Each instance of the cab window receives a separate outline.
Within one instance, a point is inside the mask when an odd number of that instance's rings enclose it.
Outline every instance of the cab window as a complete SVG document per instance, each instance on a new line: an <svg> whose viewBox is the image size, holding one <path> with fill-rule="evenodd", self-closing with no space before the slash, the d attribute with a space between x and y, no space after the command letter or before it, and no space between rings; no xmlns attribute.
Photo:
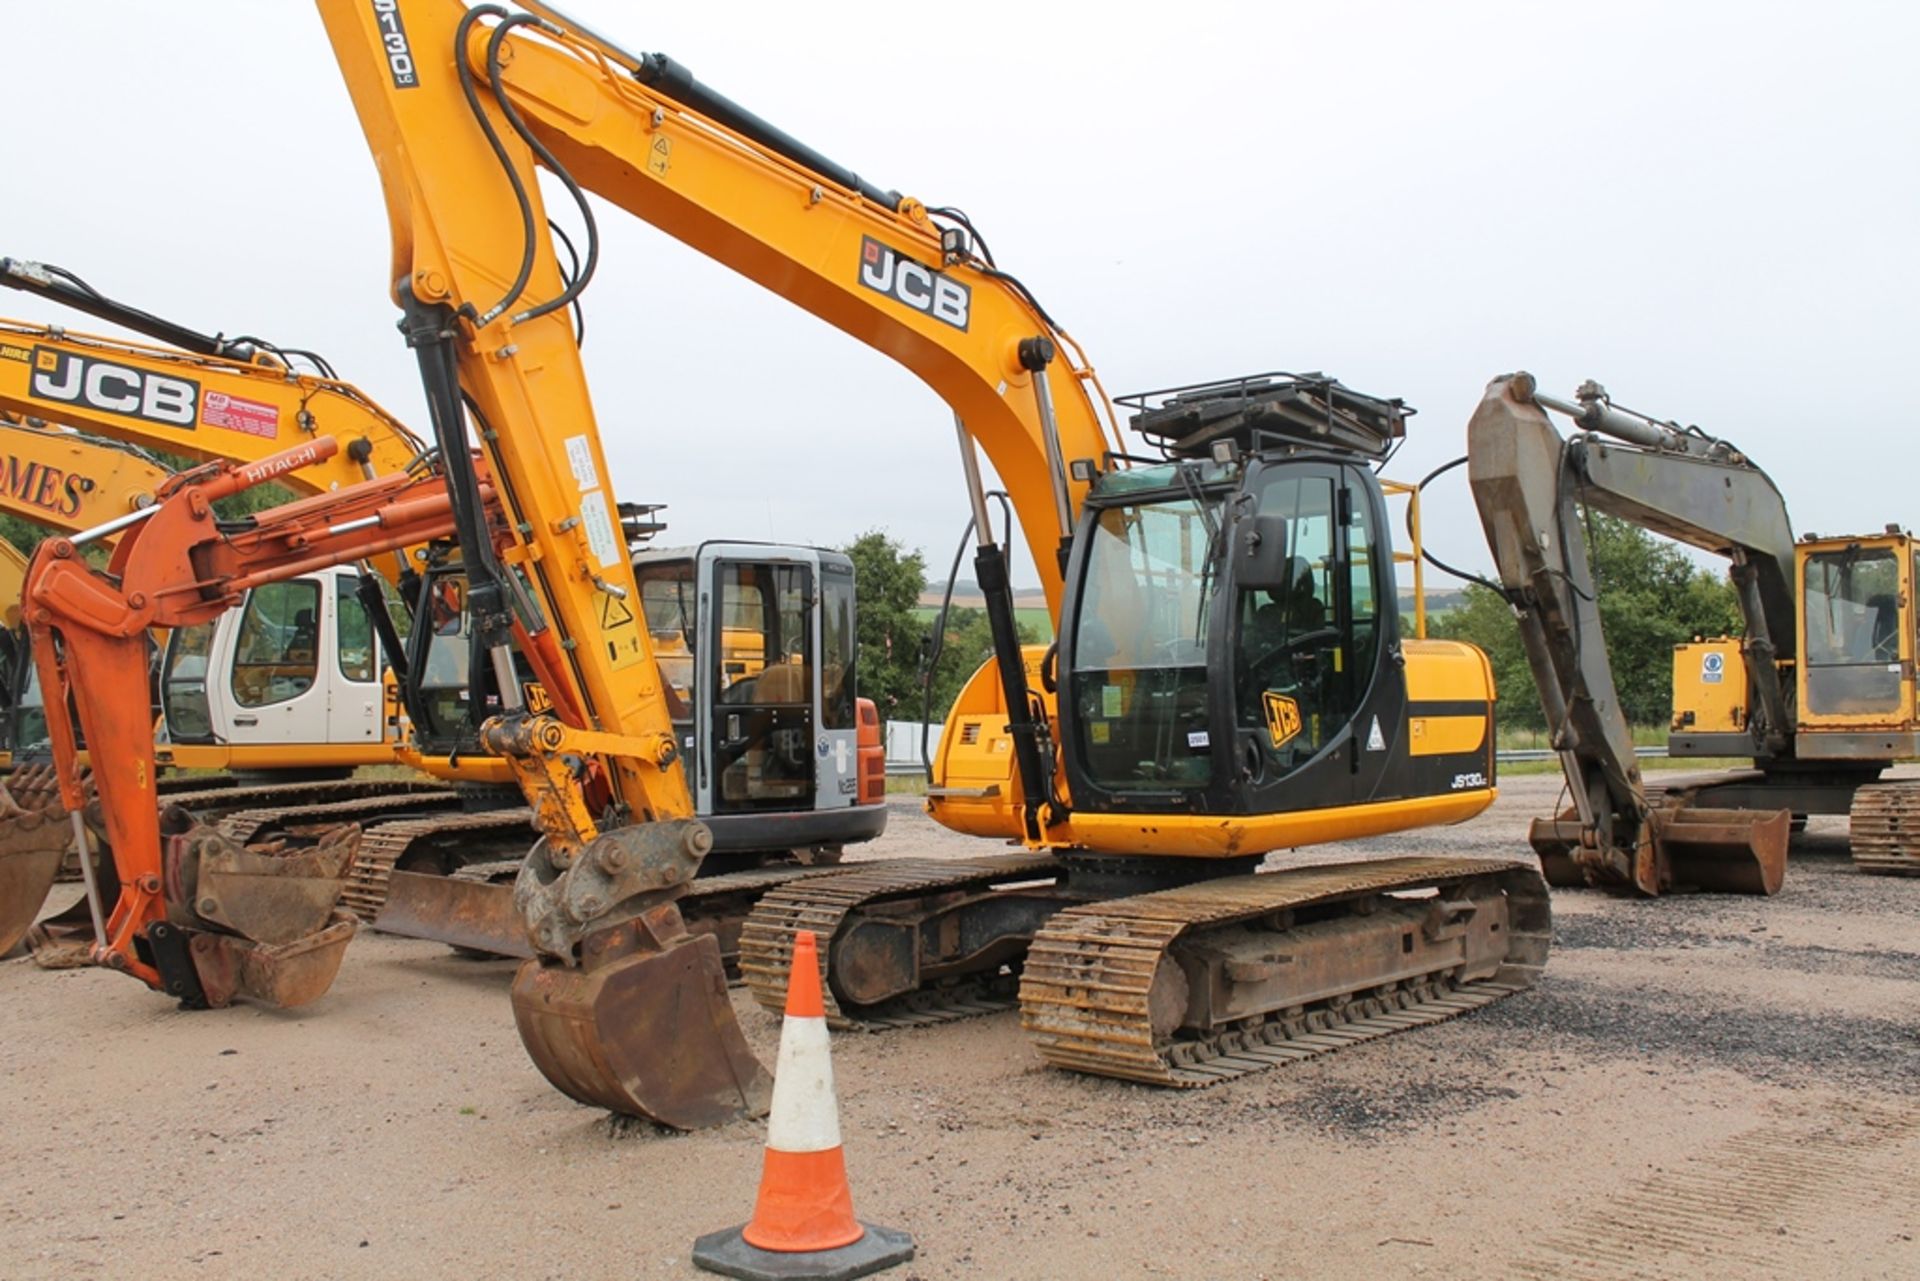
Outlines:
<svg viewBox="0 0 1920 1281"><path fill-rule="evenodd" d="M337 616L338 620L336 646L339 668L344 679L356 682L372 682L377 678L379 669L373 623L358 595L356 579L338 576L335 581Z"/></svg>
<svg viewBox="0 0 1920 1281"><path fill-rule="evenodd" d="M237 703L243 707L261 707L293 699L312 689L318 674L320 585L310 580L295 580L256 587L249 593L238 632L231 686Z"/></svg>

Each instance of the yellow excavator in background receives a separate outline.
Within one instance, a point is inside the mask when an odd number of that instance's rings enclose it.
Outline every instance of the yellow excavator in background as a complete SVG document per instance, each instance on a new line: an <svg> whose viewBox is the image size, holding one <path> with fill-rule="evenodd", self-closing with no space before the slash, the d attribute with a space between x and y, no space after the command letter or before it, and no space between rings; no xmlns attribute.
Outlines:
<svg viewBox="0 0 1920 1281"><path fill-rule="evenodd" d="M768 1078L747 1050L726 999L718 945L691 930L710 835L699 819L627 556L570 314L597 266L593 192L903 363L943 397L955 416L996 652L950 718L928 808L947 825L1020 843L1023 852L794 879L762 895L742 935L741 966L763 1000L776 999L796 929L819 931L833 1017L884 1026L977 1012L1018 975L1024 1023L1049 1063L1140 1080L1194 1087L1460 1012L1524 987L1546 959L1546 889L1530 863L1408 857L1257 873L1271 850L1469 819L1493 800L1492 682L1478 650L1402 634L1380 466L1403 433L1406 408L1315 376L1266 375L1169 389L1127 401L1152 462L1132 458L1076 346L956 209L927 206L861 179L700 83L663 55L635 55L539 3L519 11L447 0L319 0L320 11L377 165L392 231L391 281L447 470L475 629L497 668L502 707L483 738L517 773L541 835L513 890L537 958L517 975L512 1001L523 1042L548 1080L573 1097L681 1127L716 1123L764 1105ZM1023 652L1014 627L1006 552L988 522L975 448L987 452L1017 511L1060 639L1056 649ZM585 229L579 266L564 268L548 233L540 170L559 180ZM552 709L529 705L508 659L513 629L551 642L529 651ZM466 450L476 426L501 519L495 519Z"/></svg>

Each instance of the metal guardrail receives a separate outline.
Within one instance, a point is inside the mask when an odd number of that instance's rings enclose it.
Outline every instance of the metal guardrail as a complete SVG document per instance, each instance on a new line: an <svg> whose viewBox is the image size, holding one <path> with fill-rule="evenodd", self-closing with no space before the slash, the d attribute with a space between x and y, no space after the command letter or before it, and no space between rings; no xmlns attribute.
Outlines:
<svg viewBox="0 0 1920 1281"><path fill-rule="evenodd" d="M1504 749L1496 752L1496 761L1501 764L1552 761L1558 759L1558 753L1551 749ZM1666 746L1638 746L1635 750L1636 756L1644 758L1665 758L1670 754Z"/></svg>

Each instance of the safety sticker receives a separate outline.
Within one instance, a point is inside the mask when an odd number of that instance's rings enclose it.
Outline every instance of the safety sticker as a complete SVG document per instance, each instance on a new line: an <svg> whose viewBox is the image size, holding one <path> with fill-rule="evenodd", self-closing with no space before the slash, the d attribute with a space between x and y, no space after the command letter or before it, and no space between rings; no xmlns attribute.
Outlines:
<svg viewBox="0 0 1920 1281"><path fill-rule="evenodd" d="M1200 750L1210 748L1210 739L1208 731L1190 731L1187 735L1187 742L1190 750Z"/></svg>
<svg viewBox="0 0 1920 1281"><path fill-rule="evenodd" d="M1725 655L1718 651L1706 651L1702 657L1701 680L1703 684L1717 684L1724 682Z"/></svg>
<svg viewBox="0 0 1920 1281"><path fill-rule="evenodd" d="M1378 752L1386 750L1386 745L1378 716L1376 715L1372 719L1365 749L1370 752Z"/></svg>
<svg viewBox="0 0 1920 1281"><path fill-rule="evenodd" d="M570 467L579 491L585 493L600 487L589 440L584 434L566 438L564 443Z"/></svg>
<svg viewBox="0 0 1920 1281"><path fill-rule="evenodd" d="M657 177L665 179L671 164L672 139L664 135L656 135L650 146L646 169Z"/></svg>
<svg viewBox="0 0 1920 1281"><path fill-rule="evenodd" d="M596 491L582 496L580 512L586 538L601 568L609 567L620 562L623 549L612 524L607 501L603 493Z"/></svg>
<svg viewBox="0 0 1920 1281"><path fill-rule="evenodd" d="M1122 687L1118 685L1102 685L1101 690L1101 715L1108 719L1119 719L1123 714L1124 695Z"/></svg>
<svg viewBox="0 0 1920 1281"><path fill-rule="evenodd" d="M279 411L276 405L210 390L205 393L201 409L201 421L206 425L272 440L279 435Z"/></svg>
<svg viewBox="0 0 1920 1281"><path fill-rule="evenodd" d="M1263 703L1271 747L1276 750L1280 749L1301 732L1302 722L1297 702L1294 698L1269 691L1264 694Z"/></svg>

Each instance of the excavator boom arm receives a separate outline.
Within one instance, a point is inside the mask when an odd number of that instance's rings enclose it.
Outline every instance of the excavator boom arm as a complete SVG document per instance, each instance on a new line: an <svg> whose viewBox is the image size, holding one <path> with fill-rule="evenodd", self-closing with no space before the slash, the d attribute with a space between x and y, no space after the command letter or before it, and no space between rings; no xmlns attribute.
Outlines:
<svg viewBox="0 0 1920 1281"><path fill-rule="evenodd" d="M329 434L342 446L323 463L276 478L299 494L321 493L378 475L402 473L419 460L425 449L420 439L352 384L279 367L81 333L63 328L0 319L0 416L57 423L87 434L182 456L201 463L262 460Z"/></svg>

